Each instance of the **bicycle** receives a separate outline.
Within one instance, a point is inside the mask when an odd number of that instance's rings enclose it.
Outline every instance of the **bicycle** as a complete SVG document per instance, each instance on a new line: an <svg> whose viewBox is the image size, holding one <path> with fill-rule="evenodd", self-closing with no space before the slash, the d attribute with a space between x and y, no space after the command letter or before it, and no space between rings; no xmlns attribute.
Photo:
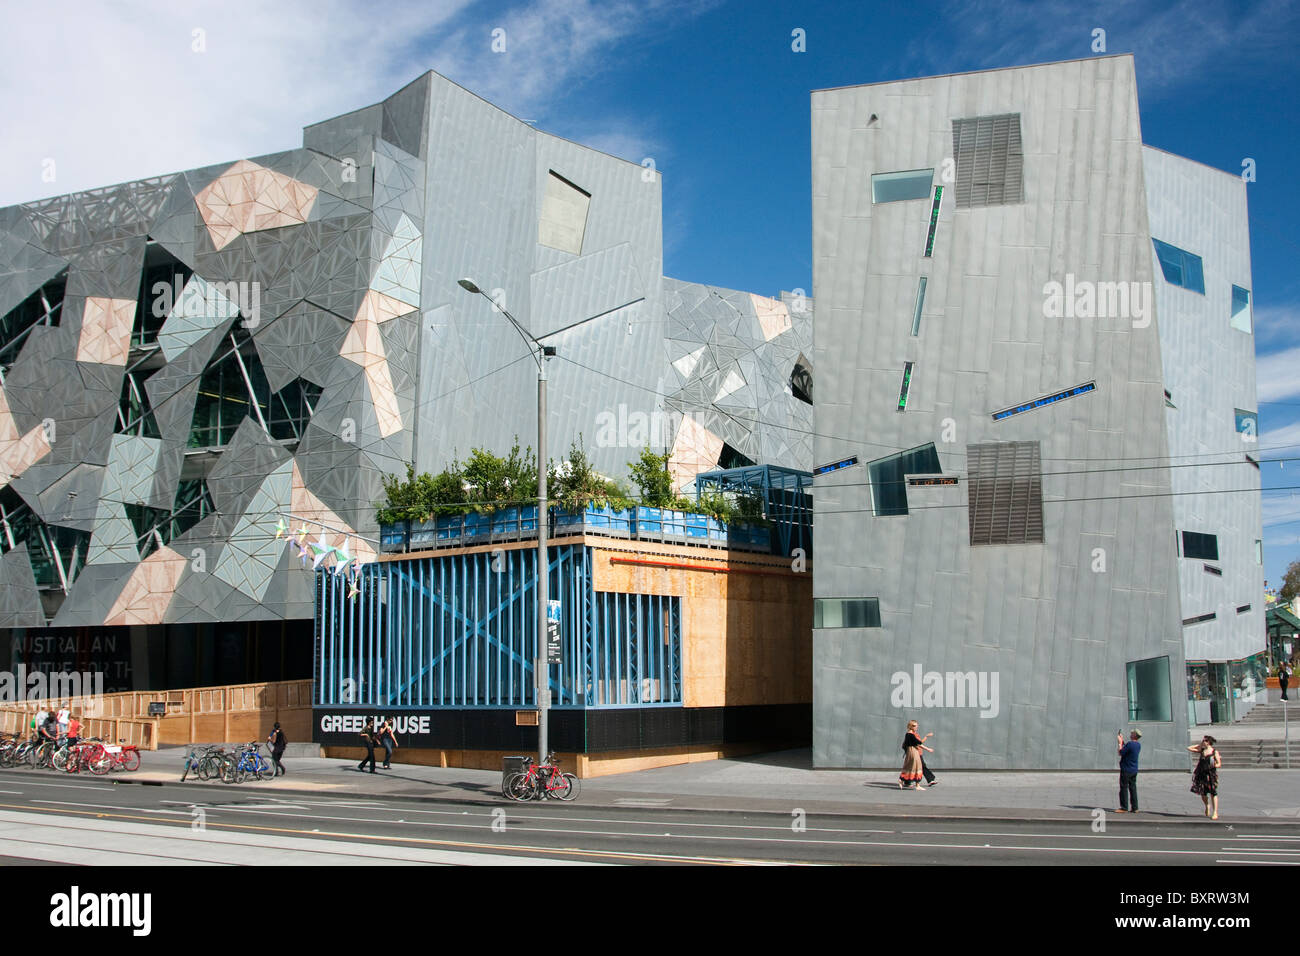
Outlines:
<svg viewBox="0 0 1300 956"><path fill-rule="evenodd" d="M260 780L269 779L274 776L274 763L260 753L260 743L252 741L240 750L236 765L237 778L232 782L241 783L250 773Z"/></svg>
<svg viewBox="0 0 1300 956"><path fill-rule="evenodd" d="M574 774L561 772L552 752L544 765L531 760L526 771L514 774L506 783L505 789L507 798L520 802L550 798L569 802L576 798L580 789L578 778Z"/></svg>

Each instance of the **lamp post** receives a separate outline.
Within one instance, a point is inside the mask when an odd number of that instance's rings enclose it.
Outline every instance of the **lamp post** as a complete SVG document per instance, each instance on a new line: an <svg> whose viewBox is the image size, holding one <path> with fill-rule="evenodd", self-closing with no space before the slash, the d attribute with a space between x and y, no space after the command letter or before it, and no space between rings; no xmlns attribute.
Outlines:
<svg viewBox="0 0 1300 956"><path fill-rule="evenodd" d="M548 652L546 639L548 614L547 495L546 422L546 386L547 382L545 360L556 353L554 348L545 346L523 328L507 310L494 301L471 278L460 278L457 283L467 292L484 296L506 317L525 341L536 362L538 370L538 395L537 399L538 421L537 455L538 471L538 528L535 589L537 596L536 632L537 648L534 670L537 681L536 693L539 711L539 763L545 763L548 755L548 720L550 701Z"/></svg>

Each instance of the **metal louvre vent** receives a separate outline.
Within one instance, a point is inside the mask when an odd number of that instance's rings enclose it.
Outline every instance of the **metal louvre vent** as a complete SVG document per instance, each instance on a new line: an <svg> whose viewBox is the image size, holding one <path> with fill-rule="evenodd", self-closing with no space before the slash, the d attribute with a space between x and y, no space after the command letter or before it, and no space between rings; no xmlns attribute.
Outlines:
<svg viewBox="0 0 1300 956"><path fill-rule="evenodd" d="M967 446L970 545L1040 543L1044 542L1042 508L1040 446L1038 441L987 443Z"/></svg>
<svg viewBox="0 0 1300 956"><path fill-rule="evenodd" d="M961 208L1023 202L1023 157L1020 127L1020 113L952 120L954 158L956 163L956 205Z"/></svg>

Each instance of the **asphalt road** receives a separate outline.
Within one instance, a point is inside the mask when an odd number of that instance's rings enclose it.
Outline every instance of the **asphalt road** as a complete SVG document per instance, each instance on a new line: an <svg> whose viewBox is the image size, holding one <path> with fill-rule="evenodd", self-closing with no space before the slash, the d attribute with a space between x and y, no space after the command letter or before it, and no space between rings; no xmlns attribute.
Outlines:
<svg viewBox="0 0 1300 956"><path fill-rule="evenodd" d="M1264 823L1249 825L1106 815L1103 833L1087 813L1070 822L897 818L669 810L650 807L589 807L580 803L474 805L457 801L352 798L171 784L146 786L19 770L0 773L0 866L44 862L90 865L353 865L888 864L1129 866L1300 865L1300 823Z"/></svg>

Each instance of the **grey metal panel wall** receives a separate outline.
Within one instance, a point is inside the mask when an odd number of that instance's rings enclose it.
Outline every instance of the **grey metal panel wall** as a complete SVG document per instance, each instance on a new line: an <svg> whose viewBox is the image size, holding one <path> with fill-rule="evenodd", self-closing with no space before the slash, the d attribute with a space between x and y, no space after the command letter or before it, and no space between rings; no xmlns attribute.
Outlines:
<svg viewBox="0 0 1300 956"><path fill-rule="evenodd" d="M1262 451L1256 436L1237 433L1233 409L1257 411L1254 336L1230 326L1231 285L1252 290L1246 188L1240 177L1147 146L1143 154L1152 236L1202 257L1205 291L1203 295L1166 282L1157 262L1153 268L1165 381L1175 407L1165 412L1173 465L1174 515L1177 529L1218 535L1219 561L1179 558L1182 617L1186 619L1214 612L1217 619L1184 627L1187 660L1235 660L1265 650L1263 567L1257 562L1256 541L1261 539L1260 471L1245 460L1246 453L1258 459ZM1222 577L1204 571L1206 563L1222 570ZM1237 614L1237 606L1251 605L1249 613ZM1199 462L1207 467L1182 467Z"/></svg>
<svg viewBox="0 0 1300 956"><path fill-rule="evenodd" d="M814 758L819 766L894 766L905 721L915 716L936 738L944 765L985 768L1112 768L1115 728L1127 721L1125 662L1169 656L1173 720L1144 726L1145 766L1183 766L1186 728L1175 564L1161 546L1173 524L1166 471L1103 471L1108 461L1166 455L1157 323L1137 328L1129 316L1069 320L1044 314L1044 284L1071 275L1087 281L1151 281L1136 90L1131 57L1108 58L818 92L813 95L814 286L816 294L817 462L858 455L865 464L818 479L816 597L880 597L883 628L815 631ZM1038 440L1043 462L1045 544L969 547L964 487L908 489L911 515L873 518L865 461L933 441L945 472L964 476L967 443ZM1024 203L957 211L941 174L952 149L952 119L1020 112L1024 154ZM894 706L895 677L919 665L924 672L973 672L998 677L1000 700L995 718L958 706ZM871 173L934 167L945 192L932 259L923 258L930 201L871 204ZM1094 379L1096 392L994 423L991 412ZM910 336L918 276L929 277L920 335ZM896 411L902 367L910 360L915 368L906 412ZM1103 549L1106 571L1093 572L1095 549Z"/></svg>

